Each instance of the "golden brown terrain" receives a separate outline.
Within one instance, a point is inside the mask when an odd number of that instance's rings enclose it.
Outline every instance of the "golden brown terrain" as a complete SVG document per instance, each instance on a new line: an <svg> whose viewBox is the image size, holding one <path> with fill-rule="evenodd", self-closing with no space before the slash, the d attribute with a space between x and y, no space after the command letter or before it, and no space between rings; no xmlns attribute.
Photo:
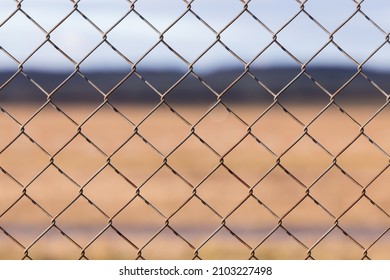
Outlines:
<svg viewBox="0 0 390 280"><path fill-rule="evenodd" d="M172 105L174 112L164 105L154 110L152 105L119 105L119 113L107 104L97 111L95 106L60 106L62 113L49 104L38 112L39 105L20 106L4 104L5 112L0 114L0 201L0 259L22 259L25 254L34 259L76 259L82 256L93 259L134 259L139 256L148 259L190 259L196 256L205 259L247 259L252 256L264 259L304 259L310 256L316 259L362 259L365 255L374 259L390 259L390 173L389 169L390 137L390 110L386 108L370 121L371 116L379 109L371 106L350 106L345 110L354 120L332 105L316 119L323 106L301 106L290 104L285 106L297 119L276 105L264 114L266 107L233 104L230 111L220 105L207 114L210 106L200 105L194 106Z"/></svg>

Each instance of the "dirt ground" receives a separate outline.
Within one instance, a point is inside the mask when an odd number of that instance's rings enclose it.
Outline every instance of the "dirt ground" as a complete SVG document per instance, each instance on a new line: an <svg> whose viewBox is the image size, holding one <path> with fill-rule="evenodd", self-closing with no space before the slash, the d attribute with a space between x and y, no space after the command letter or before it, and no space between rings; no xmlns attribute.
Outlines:
<svg viewBox="0 0 390 280"><path fill-rule="evenodd" d="M255 106L233 104L227 109L220 104L208 113L210 105L183 106L126 105L120 104L113 107L106 104L96 111L96 106L60 105L61 112L52 106L3 104L0 116L0 259L20 259L26 255L34 259L76 259L84 256L91 259L133 259L142 257L148 259L248 259L252 257L264 259L361 259L365 256L375 259L390 259L390 179L389 160L390 146L389 107L370 118L380 107L351 105L343 112L333 105L318 116L323 107L315 104L307 106L286 103L287 112L277 105L268 110L265 105Z"/></svg>

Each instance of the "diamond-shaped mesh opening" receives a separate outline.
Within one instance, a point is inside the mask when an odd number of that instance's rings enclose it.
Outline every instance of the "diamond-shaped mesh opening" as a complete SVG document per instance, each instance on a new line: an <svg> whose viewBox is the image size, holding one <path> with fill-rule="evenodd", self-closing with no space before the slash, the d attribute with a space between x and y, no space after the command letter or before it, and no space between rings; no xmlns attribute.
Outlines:
<svg viewBox="0 0 390 280"><path fill-rule="evenodd" d="M106 153L109 154L113 152L131 136L133 132L133 126L122 116L111 107L109 105L105 105L96 112L93 115L87 122L82 125L82 131L85 135L90 140Z"/></svg>
<svg viewBox="0 0 390 280"><path fill-rule="evenodd" d="M356 127L357 127L366 123L381 107L379 102L378 101L375 105L369 99L366 104L362 104L356 103L352 105L353 104L347 104L346 102L346 98L341 102L337 102L336 100L337 107L340 107L345 114L348 115L351 120L356 123Z"/></svg>
<svg viewBox="0 0 390 280"><path fill-rule="evenodd" d="M79 245L83 247L87 245L106 225L108 220L99 210L86 199L84 197L80 196L77 200L72 203L60 216L56 218L56 226L59 228L75 242Z"/></svg>
<svg viewBox="0 0 390 280"><path fill-rule="evenodd" d="M101 30L105 31L107 30L119 21L129 8L129 4L124 1L118 0L104 1L84 0L79 3L77 3L78 9L81 12L90 20L96 24ZM109 13L103 12L109 10Z"/></svg>
<svg viewBox="0 0 390 280"><path fill-rule="evenodd" d="M47 99L47 95L43 92L27 78L21 73L19 73L2 89L2 93L0 95L0 102L2 103L2 107L6 110L16 119L20 122L24 122L28 120L31 116ZM28 102L31 104L28 106L23 106L23 103L27 103Z"/></svg>
<svg viewBox="0 0 390 280"><path fill-rule="evenodd" d="M307 16L303 14L301 14L297 17L282 30L278 35L278 42L284 47L293 55L302 62L306 62L322 48L328 40L327 34ZM304 44L295 44L296 41L305 42Z"/></svg>
<svg viewBox="0 0 390 280"><path fill-rule="evenodd" d="M192 124L196 123L207 111L216 101L216 95L212 92L193 75L189 75L177 86L166 95L165 98L166 103L170 106L180 115L185 119Z"/></svg>
<svg viewBox="0 0 390 280"><path fill-rule="evenodd" d="M339 166L344 170L358 182L363 185L365 185L371 181L376 176L387 166L389 161L387 156L386 156L377 148L365 138L366 137L361 136L344 152L339 156L337 161Z"/></svg>
<svg viewBox="0 0 390 280"><path fill-rule="evenodd" d="M261 82L263 87L265 86L271 94L276 95L286 88L286 86L292 82L301 72L300 66L284 51L275 43L274 43L259 55L260 56L251 64L252 68L251 73L255 76L257 80Z"/></svg>
<svg viewBox="0 0 390 280"><path fill-rule="evenodd" d="M300 240L304 244L308 247L310 247L329 230L332 226L334 222L334 218L327 213L321 206L316 204L311 198L307 197L302 201L298 204L287 216L283 218L283 225L292 235Z"/></svg>
<svg viewBox="0 0 390 280"><path fill-rule="evenodd" d="M28 250L28 254L32 259L45 260L67 260L78 259L80 256L81 248L64 235L56 228L52 228L43 236ZM58 254L59 251L62 254Z"/></svg>
<svg viewBox="0 0 390 280"><path fill-rule="evenodd" d="M237 207L247 196L249 192L247 188L236 178L229 173L225 168L220 167L204 182L197 188L197 195L200 197L208 204L217 212L224 217Z"/></svg>
<svg viewBox="0 0 390 280"><path fill-rule="evenodd" d="M163 161L161 156L151 147L146 143L139 137L135 135L122 147L111 157L111 164L117 169L129 180L138 186L144 182L148 178L162 165Z"/></svg>
<svg viewBox="0 0 390 280"><path fill-rule="evenodd" d="M330 212L333 216L338 217L345 211L361 196L362 190L358 185L345 175L337 168L333 167L318 181L315 184L310 190L310 193L313 198Z"/></svg>
<svg viewBox="0 0 390 280"><path fill-rule="evenodd" d="M363 198L360 200L339 219L339 226L362 245L366 248L376 240L379 235L389 228L390 222L390 217L384 213L374 205L366 198Z"/></svg>
<svg viewBox="0 0 390 280"><path fill-rule="evenodd" d="M304 246L292 236L288 234L284 229L280 228L273 232L271 236L262 241L256 249L255 254L256 258L260 259L269 260L283 260L287 259L291 260L296 259L305 259L307 255L307 250Z"/></svg>
<svg viewBox="0 0 390 280"><path fill-rule="evenodd" d="M99 89L106 94L110 92L130 71L131 65L125 60L114 50L107 43L103 43L89 56L80 64L80 70L88 79L94 85ZM103 64L108 65L112 65L109 73L98 73L100 72L95 70Z"/></svg>
<svg viewBox="0 0 390 280"><path fill-rule="evenodd" d="M183 17L171 28L164 34L164 41L169 45L185 59L189 62L193 62L197 58L216 40L214 34L200 21L196 17L190 13L188 13ZM188 30L192 30L192 32L188 32Z"/></svg>
<svg viewBox="0 0 390 280"><path fill-rule="evenodd" d="M313 17L323 26L330 32L334 31L338 27L348 18L354 13L356 9L356 5L353 1L345 0L329 0L323 1L308 1L305 4L305 11L309 13ZM330 8L332 11L332 16L330 17L328 13L323 11L329 11Z"/></svg>
<svg viewBox="0 0 390 280"><path fill-rule="evenodd" d="M175 234L172 230L166 228L156 236L142 251L142 257L148 259L157 259L162 260L166 259L168 260L177 259L191 259L194 251L188 243L180 237Z"/></svg>
<svg viewBox="0 0 390 280"><path fill-rule="evenodd" d="M49 162L49 156L45 153L37 146L30 141L26 136L22 135L10 146L0 154L0 165L5 171L11 175L22 184L26 184L33 180L35 176L47 166Z"/></svg>
<svg viewBox="0 0 390 280"><path fill-rule="evenodd" d="M51 33L50 37L52 42L60 48L65 54L78 63L82 61L102 40L102 34L81 15L77 12L74 12Z"/></svg>
<svg viewBox="0 0 390 280"><path fill-rule="evenodd" d="M384 94L388 95L390 91L390 83L388 79L387 80L388 75L386 72L386 65L389 65L390 61L389 55L390 53L390 44L385 44L379 51L364 64L363 71L367 78L371 80L375 87L378 87L380 91L384 92Z"/></svg>
<svg viewBox="0 0 390 280"><path fill-rule="evenodd" d="M119 230L124 236L139 248L143 246L164 226L165 222L165 218L151 205L146 201L138 197L133 200L121 211L114 217L113 221L115 228Z"/></svg>
<svg viewBox="0 0 390 280"><path fill-rule="evenodd" d="M116 231L111 228L109 228L102 234L91 244L88 247L85 251L85 255L90 259L99 260L122 260L137 259L137 249L127 240L123 237L119 235Z"/></svg>
<svg viewBox="0 0 390 280"><path fill-rule="evenodd" d="M16 62L8 55L3 51L5 50L1 50L0 53L0 64L2 68L2 72L0 76L0 86L4 86L2 85L6 82L17 72L18 68L17 62Z"/></svg>
<svg viewBox="0 0 390 280"><path fill-rule="evenodd" d="M2 194L0 197L0 214L3 214L14 202L18 200L22 194L22 187L8 176L2 172L0 172L0 181L2 182L0 186L0 193Z"/></svg>
<svg viewBox="0 0 390 280"><path fill-rule="evenodd" d="M359 133L360 127L352 120L346 115L342 113L338 107L332 105L326 109L326 111L322 112L320 116L308 127L310 135L316 139L319 142L329 151L334 155L338 154L341 150L353 141Z"/></svg>
<svg viewBox="0 0 390 280"><path fill-rule="evenodd" d="M225 165L249 185L252 186L260 180L270 169L276 165L276 157L252 136L248 136L242 141L231 151L225 156L224 161Z"/></svg>
<svg viewBox="0 0 390 280"><path fill-rule="evenodd" d="M128 15L121 21L108 33L108 41L113 45L124 55L134 63L138 61L143 55L157 43L159 38L159 34L154 31L149 25L134 12L132 12ZM129 41L132 44L128 44Z"/></svg>
<svg viewBox="0 0 390 280"><path fill-rule="evenodd" d="M273 95L271 94L252 77L249 74L245 74L242 78L233 85L229 90L224 93L222 97L223 103L233 111L243 120L247 123L253 123L266 109L269 105L273 103L274 99Z"/></svg>
<svg viewBox="0 0 390 280"><path fill-rule="evenodd" d="M79 184L83 184L97 172L104 164L106 159L97 148L96 148L83 137L78 135L57 154L54 159L55 164L65 173L69 176L75 181Z"/></svg>
<svg viewBox="0 0 390 280"><path fill-rule="evenodd" d="M386 31L390 31L390 27L389 23L382 15L387 13L388 10L389 12L390 6L388 2L382 2L379 0L371 0L373 1L363 2L361 5L361 9L366 15L383 29Z"/></svg>
<svg viewBox="0 0 390 280"><path fill-rule="evenodd" d="M266 112L251 128L252 133L263 143L276 154L281 154L289 147L299 138L303 131L303 127L279 106L275 105Z"/></svg>
<svg viewBox="0 0 390 280"><path fill-rule="evenodd" d="M40 205L53 217L57 215L69 205L78 195L79 188L68 179L62 174L54 167L51 166L47 169L27 187L27 194L35 201Z"/></svg>
<svg viewBox="0 0 390 280"><path fill-rule="evenodd" d="M281 164L290 172L300 180L306 185L308 185L321 175L332 163L332 157L321 147L310 138L308 136L304 136L283 156L281 160Z"/></svg>
<svg viewBox="0 0 390 280"><path fill-rule="evenodd" d="M213 260L231 260L239 258L240 259L248 259L250 256L250 249L238 239L234 236L226 229L222 228L209 240L199 249L198 254L200 258L208 259Z"/></svg>
<svg viewBox="0 0 390 280"><path fill-rule="evenodd" d="M135 194L135 190L133 186L124 178L120 175L115 172L111 167L106 167L95 177L87 184L83 190L84 195L89 199L107 215L111 217L119 211Z"/></svg>
<svg viewBox="0 0 390 280"><path fill-rule="evenodd" d="M271 172L254 188L253 192L254 196L267 206L274 213L280 217L281 217L297 204L304 195L306 190L297 182L287 174L279 167L277 167Z"/></svg>
<svg viewBox="0 0 390 280"><path fill-rule="evenodd" d="M130 120L136 123L138 123L159 103L161 98L159 94L157 93L147 84L134 73L118 86L108 97L109 102ZM154 78L159 74L148 73L148 76L153 74Z"/></svg>
<svg viewBox="0 0 390 280"><path fill-rule="evenodd" d="M74 70L74 65L63 55L57 50L49 43L45 43L33 56L28 59L24 65L23 69L26 74L30 77L41 87L49 94L59 86ZM49 62L41 66L41 61L47 61ZM59 68L60 65L61 71Z"/></svg>
<svg viewBox="0 0 390 280"><path fill-rule="evenodd" d="M57 90L51 97L52 102L61 108L64 108L64 112L66 113L77 122L81 122L103 102L103 93L100 92L95 88L83 77L80 74L76 73L66 81L64 85ZM68 108L78 114L72 114L66 110L69 104L73 105ZM84 105L80 110L75 110L79 105ZM72 104L73 103L79 103L77 104Z"/></svg>
<svg viewBox="0 0 390 280"><path fill-rule="evenodd" d="M45 38L45 34L30 20L21 12L18 12L12 16L5 24L1 26L0 31L1 45L4 49L10 53L17 59L21 62L25 59L43 42ZM9 36L9 34L18 34L18 36Z"/></svg>
<svg viewBox="0 0 390 280"><path fill-rule="evenodd" d="M4 23L2 22L6 20L16 9L16 3L15 3L11 1L7 1L3 3L2 4L2 8L0 12L0 23Z"/></svg>
<svg viewBox="0 0 390 280"><path fill-rule="evenodd" d="M191 75L186 76L182 81L165 96L165 101L171 105L173 105L177 103L182 104L193 104L200 105L207 104L208 106L212 104L216 101L216 96L199 78L193 74L189 74ZM181 110L181 115L186 116L186 112Z"/></svg>
<svg viewBox="0 0 390 280"><path fill-rule="evenodd" d="M47 105L25 126L25 130L28 135L42 147L47 151L52 154L56 152L66 144L75 134L77 130L77 126L66 116L51 105ZM57 119L53 122L53 118Z"/></svg>
<svg viewBox="0 0 390 280"><path fill-rule="evenodd" d="M191 136L181 145L168 158L168 162L172 168L192 184L197 184L213 170L219 163L219 159L212 150L202 143L199 139L194 136Z"/></svg>
<svg viewBox="0 0 390 280"><path fill-rule="evenodd" d="M322 89L316 85L312 79L303 74L289 87L278 97L278 101L292 114L299 120L303 123L306 124L314 118L329 102L329 95ZM314 77L311 78L315 79Z"/></svg>
<svg viewBox="0 0 390 280"><path fill-rule="evenodd" d="M266 207L259 202L258 198L251 197L247 200L227 218L226 225L231 230L236 234L250 246L254 247L262 241L277 225L279 219L272 214ZM262 197L259 199L262 200Z"/></svg>
<svg viewBox="0 0 390 280"><path fill-rule="evenodd" d="M234 145L239 142L244 134L245 136L246 128L226 107L222 105L218 105L211 110L201 121L201 122L196 125L196 133L214 149L221 154L226 152L230 148Z"/></svg>
<svg viewBox="0 0 390 280"><path fill-rule="evenodd" d="M185 12L187 4L183 1L171 0L167 0L163 2L151 0L145 0L141 1L136 1L135 6L135 10L140 14L151 24L161 32L167 28L178 18ZM160 16L156 15L156 11L159 11Z"/></svg>
<svg viewBox="0 0 390 280"><path fill-rule="evenodd" d="M390 116L390 107L386 106L380 111L378 115L377 115L365 126L364 130L367 135L378 145L386 152L389 154L390 152L390 129L386 124L386 123Z"/></svg>
<svg viewBox="0 0 390 280"><path fill-rule="evenodd" d="M274 32L278 31L284 24L296 15L299 10L299 4L292 1L277 0L272 1L250 1L248 4L248 10L250 11ZM278 16L274 16L273 14L276 9L278 12ZM284 9L280 9L281 6Z"/></svg>
<svg viewBox="0 0 390 280"><path fill-rule="evenodd" d="M139 133L149 141L155 147L162 153L165 155L172 151L176 147L183 141L185 137L189 134L190 130L189 126L181 119L177 115L173 114L167 106L162 105L149 116L139 127Z"/></svg>
<svg viewBox="0 0 390 280"><path fill-rule="evenodd" d="M362 15L358 13L350 20L339 30L334 34L334 41L355 60L360 63L367 59L371 53L383 43L385 35L381 32ZM361 46L363 47L356 48L356 46Z"/></svg>
<svg viewBox="0 0 390 280"><path fill-rule="evenodd" d="M385 172L382 174L371 184L369 186L366 190L366 193L369 198L374 201L374 203L384 210L386 213L390 213L390 194L388 191L388 183L390 179L390 170L388 167Z"/></svg>
<svg viewBox="0 0 390 280"><path fill-rule="evenodd" d="M178 209L191 197L192 193L192 189L186 182L181 179L168 168L164 167L159 170L157 174L156 174L142 186L141 191L141 195L160 211L167 217L174 213Z"/></svg>
<svg viewBox="0 0 390 280"><path fill-rule="evenodd" d="M339 89L357 72L356 68L356 64L354 63L347 57L333 44L329 44L319 53L306 65L306 71L317 84L318 87L323 91L329 95L333 94Z"/></svg>
<svg viewBox="0 0 390 280"><path fill-rule="evenodd" d="M338 93L335 98L336 103L341 107L357 121L362 124L363 124L381 107L385 104L386 100L385 96L366 79L361 75L359 75L349 83L349 85Z"/></svg>
<svg viewBox="0 0 390 280"><path fill-rule="evenodd" d="M247 13L244 13L236 20L226 29L221 34L221 41L225 44L236 54L242 59L247 62L249 62L262 50L266 48L268 44L272 41L272 34L266 30L263 26L258 23L252 16ZM241 48L243 43L246 47L245 49ZM242 36L237 36L240 32Z"/></svg>
<svg viewBox="0 0 390 280"><path fill-rule="evenodd" d="M7 235L6 235L2 229L0 229L0 245L2 249L0 252L0 259L3 260L15 260L23 258L24 254L24 248L20 245L17 243Z"/></svg>
<svg viewBox="0 0 390 280"><path fill-rule="evenodd" d="M185 74L188 70L188 68L184 62L172 51L162 43L160 43L147 54L139 63L137 66L137 71L142 77L141 79L150 87L159 94L162 95L180 80ZM161 66L165 73L167 70L170 75L166 75L164 79L159 72L156 73L160 67L161 72ZM168 69L164 69L163 65L169 65Z"/></svg>
<svg viewBox="0 0 390 280"><path fill-rule="evenodd" d="M41 26L48 31L58 24L58 21L66 17L67 14L73 9L73 5L71 1L48 1L44 2L40 0L30 0L22 3L22 9L30 16ZM41 12L44 11L44 13Z"/></svg>
<svg viewBox="0 0 390 280"><path fill-rule="evenodd" d="M337 91L354 76L357 71L356 68L356 64L354 63L340 51L337 47L332 44L328 44L319 54L317 54L314 58L307 66L307 71L317 82L324 90L328 91L328 94L333 94ZM335 63L332 61L335 60Z"/></svg>
<svg viewBox="0 0 390 280"><path fill-rule="evenodd" d="M348 236L341 230L339 228L335 228L322 239L311 251L311 256L315 259L328 260L332 260L336 259L341 260L358 260L363 258L364 249Z"/></svg>
<svg viewBox="0 0 390 280"><path fill-rule="evenodd" d="M368 254L371 259L382 260L388 260L390 255L390 232L388 229L387 232L368 250Z"/></svg>
<svg viewBox="0 0 390 280"><path fill-rule="evenodd" d="M210 1L204 0L198 0L191 3L191 10L194 12L210 25L215 31L219 31L229 24L232 19L240 13L242 9L242 5L239 1L231 0L214 0L212 4L219 8L218 13L218 19L215 15L215 10L209 8Z"/></svg>
<svg viewBox="0 0 390 280"><path fill-rule="evenodd" d="M11 208L3 215L0 218L0 222L3 229L7 231L10 235L25 247L29 246L46 228L48 228L51 222L51 218L28 198L24 196Z"/></svg>
<svg viewBox="0 0 390 280"><path fill-rule="evenodd" d="M1 112L0 115L0 131L2 131L2 137L0 137L0 150L2 150L13 140L20 134L20 128L17 122L16 122L10 117L5 113Z"/></svg>
<svg viewBox="0 0 390 280"><path fill-rule="evenodd" d="M194 197L186 203L169 221L169 225L191 244L196 247L201 245L203 241L213 233L220 225L222 219L206 205L197 197Z"/></svg>
<svg viewBox="0 0 390 280"><path fill-rule="evenodd" d="M211 87L210 91L214 91L214 94L220 94L226 90L244 71L243 63L238 60L219 42L218 42L201 57L194 65L194 70L196 74L201 74L201 80L209 87ZM220 64L232 65L228 69L224 69L220 67L215 66Z"/></svg>

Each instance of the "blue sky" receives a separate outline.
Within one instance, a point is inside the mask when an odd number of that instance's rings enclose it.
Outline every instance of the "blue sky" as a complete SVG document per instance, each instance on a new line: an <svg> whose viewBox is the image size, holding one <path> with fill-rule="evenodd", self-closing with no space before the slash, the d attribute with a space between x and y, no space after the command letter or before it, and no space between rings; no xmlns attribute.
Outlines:
<svg viewBox="0 0 390 280"><path fill-rule="evenodd" d="M74 63L81 62L80 67L97 69L106 68L130 68L129 64L104 42L93 54L84 60L85 56L102 41L103 34L107 34L107 40L132 62L138 62L139 67L160 68L185 68L189 67L161 43L144 58L140 60L145 53L159 41L160 33L164 32L164 41L168 44L188 62L192 64L216 39L216 34L202 23L194 14L189 13L168 30L166 29L188 8L184 0L138 0L135 4L136 11L144 17L145 21L132 11L119 24L112 28L130 9L130 0L82 0L78 2L78 10L96 24L96 28L78 12L74 13L58 27L55 26L72 11L74 3L70 0L25 0L21 2L22 11L19 11L9 20L5 22L6 18L16 10L16 0L0 0L0 45L4 50L0 51L0 64L2 68L16 69L18 64L5 54L7 52L20 62L25 61L24 67L51 70L74 69ZM390 29L390 0L366 0L361 3L361 10L365 14L358 13L340 29L337 28L356 11L358 0L308 0L305 4L305 10L308 14L302 13L295 17L300 10L300 2L295 0L253 0L248 3L248 10L260 20L264 25L255 20L250 13L244 12L232 25L225 29L228 23L243 11L243 2L239 0L194 0L191 5L193 11L220 35L221 41L244 62L240 61L218 43L193 65L197 68L211 70L229 66L240 66L251 61L271 43L273 34L277 35L278 42L300 61L304 64L323 47L329 39L329 34L315 23L308 15L312 16L330 33L336 31L333 36L335 42L358 63L363 63L377 49L383 44ZM266 67L273 65L298 65L283 50L274 43L253 62L254 66ZM312 60L310 65L333 65L354 66L353 61L331 44ZM388 69L390 64L390 44L386 43L365 65L366 67ZM45 41L46 35L44 31L50 32L50 39L68 55L72 62L47 43L29 58L29 56ZM43 30L34 25L22 10L41 26ZM280 31L284 24L294 18L289 25ZM369 17L375 24L369 21L365 16Z"/></svg>

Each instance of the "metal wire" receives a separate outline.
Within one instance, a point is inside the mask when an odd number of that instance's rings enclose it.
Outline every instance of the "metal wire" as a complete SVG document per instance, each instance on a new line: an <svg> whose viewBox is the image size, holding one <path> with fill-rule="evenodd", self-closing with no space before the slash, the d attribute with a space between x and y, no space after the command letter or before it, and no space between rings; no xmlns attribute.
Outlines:
<svg viewBox="0 0 390 280"><path fill-rule="evenodd" d="M28 243L21 241L0 220L0 230L7 240L24 252L19 258L33 259L31 250L55 229L79 250L79 259L91 258L87 251L107 233L112 231L136 253L136 259L148 258L144 252L165 232L171 232L193 252L192 259L204 259L202 251L215 236L224 232L247 249L247 259L258 259L265 244L281 232L287 234L295 245L306 252L304 259L316 259L315 251L326 239L338 230L361 251L360 259L371 259L371 249L385 239L390 229L390 216L367 191L389 168L389 153L369 135L366 129L389 105L389 93L372 79L364 69L367 62L382 49L389 46L389 33L366 14L362 5L364 1L352 1L356 8L334 31L329 30L309 12L305 5L311 1L295 1L300 9L284 23L278 30L274 30L251 10L251 1L238 0L242 5L242 10L218 32L192 7L196 0L184 1L186 9L163 30L159 30L137 8L138 1L126 1L129 5L121 18L105 32L78 7L82 0L72 2L74 7L49 30L40 25L24 8L24 1L15 1L15 9L0 24L0 29L17 14L22 14L45 35L45 40L23 60L18 59L0 44L0 51L17 65L17 71L0 85L0 93L21 74L45 96L47 100L25 121L20 121L0 103L0 109L4 117L18 127L19 131L0 151L0 156L24 137L37 149L47 156L47 162L28 183L22 181L5 167L0 165L1 172L21 189L19 196L0 213L0 218L7 216L10 211L25 199L34 204L51 222ZM52 40L52 34L74 14L78 14L100 34L100 42L79 61L75 60ZM25 63L46 44L50 44L68 61L73 65L74 70L52 90L48 91L24 70ZM108 35L129 15L136 16L154 32L157 39L154 45L135 61L129 58L111 43ZM339 45L334 35L359 14L363 16L372 27L382 34L384 40L363 62L359 62ZM102 44L106 44L128 64L131 70L107 92L88 78L89 74L82 71L81 66ZM188 61L164 37L185 15L191 15L215 36L215 40L192 61ZM51 214L42 203L37 202L29 195L29 188L52 167L59 172L79 193L56 215ZM159 91L138 68L139 64L153 51L162 44L186 66L187 71L165 91ZM280 42L279 36L300 15L308 19L329 38L316 53L306 61L302 61ZM243 15L247 15L255 20L259 28L269 33L272 40L249 61L241 57L223 39L222 33L230 28ZM75 126L72 136L54 152L50 151L30 135L26 126L39 116L47 107L52 107ZM269 48L277 46L300 67L300 72L278 91L271 90L253 70L253 65ZM243 67L241 73L220 92L204 79L194 66L218 43ZM329 46L333 46L356 67L355 73L334 92L326 89L327 85L319 81L308 68L309 64ZM105 151L84 132L85 126L106 106L119 118L134 128L129 136L111 152ZM383 95L384 101L381 107L363 123L349 113L336 97L358 77L364 79ZM117 89L132 77L136 77L159 98L159 102L139 121L130 120L111 99ZM162 169L168 169L178 180L186 185L191 194L169 216L141 192ZM89 184L108 168L120 178L135 192L122 207L113 214L100 207L85 191ZM55 101L56 94L74 77L79 77L92 86L102 101L83 121L77 121ZM187 135L168 153L155 146L142 131L142 125L150 120L151 115L165 107L187 127ZM195 78L208 90L215 100L214 104L195 121L190 121L169 102L169 96L188 77ZM221 212L199 193L203 184L211 179L218 170L225 170L246 188L244 198L226 214ZM272 103L252 121L245 120L225 99L225 95L245 77L249 77L273 99ZM281 100L290 87L301 77L309 78L316 87L328 97L327 104L306 123ZM359 189L360 193L340 214L336 214L311 192L319 182L335 169L339 171ZM58 156L79 138L83 139L106 161L82 184L58 164ZM222 153L211 144L198 130L201 125L220 106L226 109L230 116L247 129L226 152ZM366 200L381 212L387 221L382 232L368 244L355 237L339 221L346 215L362 200ZM332 108L336 109L359 129L352 140L337 152L332 151L311 132L311 128ZM230 166L227 159L248 139L253 140L273 158L273 165L254 183L249 182ZM133 241L116 223L116 218L139 199L165 222L144 242ZM280 214L259 195L255 192L272 173L279 169L302 188L303 194L285 213ZM114 159L118 154L123 153L123 147L137 140L141 141L161 159L161 164L140 183L136 182L117 166ZM83 245L71 231L64 229L57 221L82 198L108 221L97 233ZM295 175L285 163L285 159L304 139L308 139L331 159L331 163L310 183ZM229 220L249 200L253 200L278 222L255 244L247 241L246 237L229 225ZM346 170L340 162L343 157L347 157L348 150L363 138L378 152L387 159L387 164L365 184L361 183L350 170ZM172 162L172 158L190 139L195 139L219 161L199 182L193 183ZM202 242L195 242L179 231L172 220L194 201L198 201L210 211L220 222ZM307 242L286 223L287 217L309 200L322 209L333 222L315 241ZM254 132L255 127L275 109L280 109L286 117L301 129L299 134L281 153ZM56 258L64 258L61 252L57 252ZM0 182L0 189L5 186L6 182ZM388 249L385 258L390 257Z"/></svg>

